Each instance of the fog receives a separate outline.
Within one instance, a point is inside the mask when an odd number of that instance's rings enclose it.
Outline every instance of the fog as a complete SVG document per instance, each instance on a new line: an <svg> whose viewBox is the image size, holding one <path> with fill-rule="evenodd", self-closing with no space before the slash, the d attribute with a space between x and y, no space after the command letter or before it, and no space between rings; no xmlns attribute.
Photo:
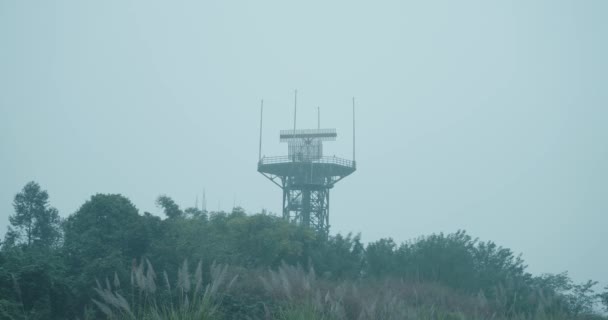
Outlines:
<svg viewBox="0 0 608 320"><path fill-rule="evenodd" d="M608 257L605 253L608 204L608 89L608 26L606 1L536 1L494 2L480 1L292 2L174 1L108 1L93 3L77 1L3 1L0 6L0 231L5 233L15 194L32 179L49 192L51 204L66 218L95 193L119 193L129 198L141 212L163 213L153 202L159 194L167 194L183 206L193 206L205 191L208 210L231 210L236 204L251 214L265 209L278 215L281 210L281 191L257 172L260 99L264 99L263 155L286 155L287 147L279 142L279 130L293 127L293 90L298 89L298 128L317 128L317 107L321 110L322 127L337 128L338 141L325 143L325 154L352 158L352 96L357 100L357 171L331 189L330 233L361 233L365 242L391 237L398 242L433 233L466 230L469 234L521 252L533 274L567 271L578 281L593 279L607 283Z"/></svg>

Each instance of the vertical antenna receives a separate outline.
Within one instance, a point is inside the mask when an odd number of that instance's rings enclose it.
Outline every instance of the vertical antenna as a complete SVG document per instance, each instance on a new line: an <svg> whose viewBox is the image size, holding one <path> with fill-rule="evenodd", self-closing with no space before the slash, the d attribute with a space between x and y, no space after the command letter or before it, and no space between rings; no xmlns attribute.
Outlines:
<svg viewBox="0 0 608 320"><path fill-rule="evenodd" d="M264 102L262 98L261 102L260 115L260 127L259 146L259 160L261 160L262 146L262 134L263 116L263 106Z"/></svg>
<svg viewBox="0 0 608 320"><path fill-rule="evenodd" d="M353 163L355 160L355 99L353 96L352 101L353 122Z"/></svg>
<svg viewBox="0 0 608 320"><path fill-rule="evenodd" d="M203 189L202 202L201 207L201 211L206 212L207 212L206 202L206 198L205 189Z"/></svg>
<svg viewBox="0 0 608 320"><path fill-rule="evenodd" d="M294 133L295 135L296 127L297 105L297 89L295 90L294 99Z"/></svg>
<svg viewBox="0 0 608 320"><path fill-rule="evenodd" d="M318 129L319 129L321 128L320 123L320 107L318 107Z"/></svg>

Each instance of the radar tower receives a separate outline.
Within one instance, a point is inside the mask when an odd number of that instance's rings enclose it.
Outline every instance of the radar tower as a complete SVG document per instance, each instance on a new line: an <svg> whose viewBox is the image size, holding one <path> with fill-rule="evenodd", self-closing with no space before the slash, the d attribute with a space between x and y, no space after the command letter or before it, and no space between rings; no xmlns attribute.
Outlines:
<svg viewBox="0 0 608 320"><path fill-rule="evenodd" d="M282 215L284 219L309 227L321 234L328 236L330 227L329 220L329 191L341 180L356 170L354 143L355 124L354 117L354 97L353 101L353 160L323 155L323 141L335 141L337 137L336 129L320 129L320 112L318 108L318 124L317 129L296 129L297 93L296 90L294 102L294 128L280 131L280 142L287 143L288 151L286 156L276 156L270 157L262 156L261 150L263 106L262 102L260 114L260 149L258 165L258 171L281 189L283 193Z"/></svg>

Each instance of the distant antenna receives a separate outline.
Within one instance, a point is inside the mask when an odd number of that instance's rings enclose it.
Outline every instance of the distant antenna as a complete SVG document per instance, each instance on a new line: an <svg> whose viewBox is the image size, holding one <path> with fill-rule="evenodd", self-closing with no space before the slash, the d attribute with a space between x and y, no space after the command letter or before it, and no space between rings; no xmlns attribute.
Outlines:
<svg viewBox="0 0 608 320"><path fill-rule="evenodd" d="M205 189L203 189L202 201L201 208L202 211L205 212L207 211L206 202L206 198Z"/></svg>
<svg viewBox="0 0 608 320"><path fill-rule="evenodd" d="M352 105L353 111L352 109L353 113L353 161L355 161L355 97L353 97L352 99L353 107Z"/></svg>
<svg viewBox="0 0 608 320"><path fill-rule="evenodd" d="M296 129L296 125L297 107L297 89L295 90L294 99L294 130L293 128L295 134Z"/></svg>
<svg viewBox="0 0 608 320"><path fill-rule="evenodd" d="M263 116L263 106L264 102L262 98L261 102L260 115L260 128L259 147L259 159L261 159L262 149L262 134Z"/></svg>

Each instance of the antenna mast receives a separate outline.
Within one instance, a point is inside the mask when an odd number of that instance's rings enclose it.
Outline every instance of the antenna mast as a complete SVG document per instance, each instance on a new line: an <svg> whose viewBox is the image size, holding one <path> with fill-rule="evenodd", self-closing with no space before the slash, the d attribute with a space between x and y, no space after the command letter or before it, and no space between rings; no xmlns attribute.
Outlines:
<svg viewBox="0 0 608 320"><path fill-rule="evenodd" d="M353 111L352 109L353 115L353 161L355 161L355 99L353 96L352 101L353 107L352 105Z"/></svg>
<svg viewBox="0 0 608 320"><path fill-rule="evenodd" d="M319 129L321 128L320 123L320 107L318 107L318 129Z"/></svg>
<svg viewBox="0 0 608 320"><path fill-rule="evenodd" d="M260 128L259 147L259 159L261 159L262 147L262 134L263 116L263 106L264 102L262 98L261 102L260 115Z"/></svg>
<svg viewBox="0 0 608 320"><path fill-rule="evenodd" d="M206 212L207 212L206 202L206 198L205 189L203 189L202 201L201 206L201 211Z"/></svg>
<svg viewBox="0 0 608 320"><path fill-rule="evenodd" d="M294 135L296 130L296 125L297 107L297 89L295 90L294 99L294 131Z"/></svg>

